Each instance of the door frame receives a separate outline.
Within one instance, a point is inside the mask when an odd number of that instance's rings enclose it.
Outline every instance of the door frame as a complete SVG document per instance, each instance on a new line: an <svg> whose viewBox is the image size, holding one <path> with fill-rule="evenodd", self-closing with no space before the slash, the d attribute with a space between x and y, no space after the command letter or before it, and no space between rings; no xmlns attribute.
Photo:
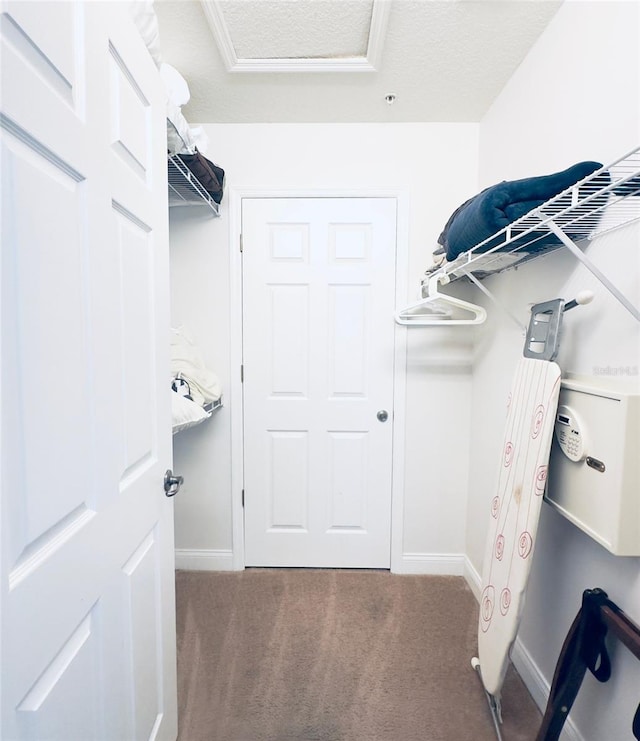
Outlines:
<svg viewBox="0 0 640 741"><path fill-rule="evenodd" d="M407 293L409 260L409 192L407 188L394 187L314 188L287 188L264 186L235 186L228 189L230 254L229 265L230 370L231 479L232 515L232 561L234 570L245 569L244 546L244 510L241 495L244 487L243 392L240 371L243 347L242 258L240 248L240 239L242 224L242 199L250 198L395 198L397 203L395 292L397 304L402 302ZM391 521L391 572L402 573L403 537L405 427L407 327L394 324L393 406Z"/></svg>

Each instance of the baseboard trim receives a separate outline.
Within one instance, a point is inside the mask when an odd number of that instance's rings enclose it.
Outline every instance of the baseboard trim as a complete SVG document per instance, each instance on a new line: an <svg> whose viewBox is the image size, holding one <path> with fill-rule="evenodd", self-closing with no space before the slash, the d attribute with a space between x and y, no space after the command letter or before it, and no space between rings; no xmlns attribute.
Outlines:
<svg viewBox="0 0 640 741"><path fill-rule="evenodd" d="M467 556L464 556L464 564L463 575L467 583L474 595L477 601L480 602L481 586L481 576Z"/></svg>
<svg viewBox="0 0 640 741"><path fill-rule="evenodd" d="M181 570L230 571L235 570L233 560L233 550L221 549L175 549L175 566L176 570Z"/></svg>
<svg viewBox="0 0 640 741"><path fill-rule="evenodd" d="M406 553L402 555L399 573L421 575L466 575L466 557L462 554L448 554ZM224 549L175 549L175 568L182 570L207 570L226 571L235 570L233 555L233 551Z"/></svg>
<svg viewBox="0 0 640 741"><path fill-rule="evenodd" d="M439 554L417 553L404 553L401 559L400 568L397 573L405 574L428 575L463 575L464 563L465 558L463 554L449 553Z"/></svg>
<svg viewBox="0 0 640 741"><path fill-rule="evenodd" d="M518 637L512 647L510 657L513 664L540 710L544 713L550 690L550 685L519 638ZM566 721L559 741L586 741L569 716Z"/></svg>

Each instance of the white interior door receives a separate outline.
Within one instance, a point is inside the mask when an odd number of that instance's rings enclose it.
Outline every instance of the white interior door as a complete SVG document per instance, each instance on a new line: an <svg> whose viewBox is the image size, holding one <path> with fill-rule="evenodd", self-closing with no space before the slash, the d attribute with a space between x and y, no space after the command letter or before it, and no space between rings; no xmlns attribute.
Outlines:
<svg viewBox="0 0 640 741"><path fill-rule="evenodd" d="M2 248L1 618L1 738L8 740L60 741L176 739L175 619L173 581L173 504L163 494L163 474L172 463L168 379L168 243L164 106L157 72L122 3L3 3L0 19L1 62Z"/></svg>
<svg viewBox="0 0 640 741"><path fill-rule="evenodd" d="M392 198L330 198L248 199L242 201L243 267L243 302L245 559L247 566L292 566L389 568L392 458L394 330L396 235L396 200Z"/></svg>

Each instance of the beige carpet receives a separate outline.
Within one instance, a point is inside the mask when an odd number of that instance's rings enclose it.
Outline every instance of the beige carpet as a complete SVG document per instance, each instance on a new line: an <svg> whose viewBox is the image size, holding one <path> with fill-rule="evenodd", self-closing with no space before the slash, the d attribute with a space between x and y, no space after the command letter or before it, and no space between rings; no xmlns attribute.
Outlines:
<svg viewBox="0 0 640 741"><path fill-rule="evenodd" d="M179 741L495 741L493 727L480 682L469 663L476 650L477 603L462 577L393 576L387 572L286 569L250 569L243 572L177 572ZM518 675L511 669L503 690L504 741L531 741L542 718Z"/></svg>

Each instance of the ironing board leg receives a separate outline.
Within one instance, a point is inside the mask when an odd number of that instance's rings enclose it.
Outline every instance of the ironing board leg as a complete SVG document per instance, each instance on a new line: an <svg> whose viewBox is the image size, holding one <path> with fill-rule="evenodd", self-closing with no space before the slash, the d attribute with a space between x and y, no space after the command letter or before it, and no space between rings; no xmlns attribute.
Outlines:
<svg viewBox="0 0 640 741"><path fill-rule="evenodd" d="M499 700L498 700L484 688L484 682L483 685L483 690L489 706L496 733L497 741L503 741L500 726L502 723L501 709ZM471 661L472 668L475 670L482 683L482 679L480 663L478 657L473 657Z"/></svg>

